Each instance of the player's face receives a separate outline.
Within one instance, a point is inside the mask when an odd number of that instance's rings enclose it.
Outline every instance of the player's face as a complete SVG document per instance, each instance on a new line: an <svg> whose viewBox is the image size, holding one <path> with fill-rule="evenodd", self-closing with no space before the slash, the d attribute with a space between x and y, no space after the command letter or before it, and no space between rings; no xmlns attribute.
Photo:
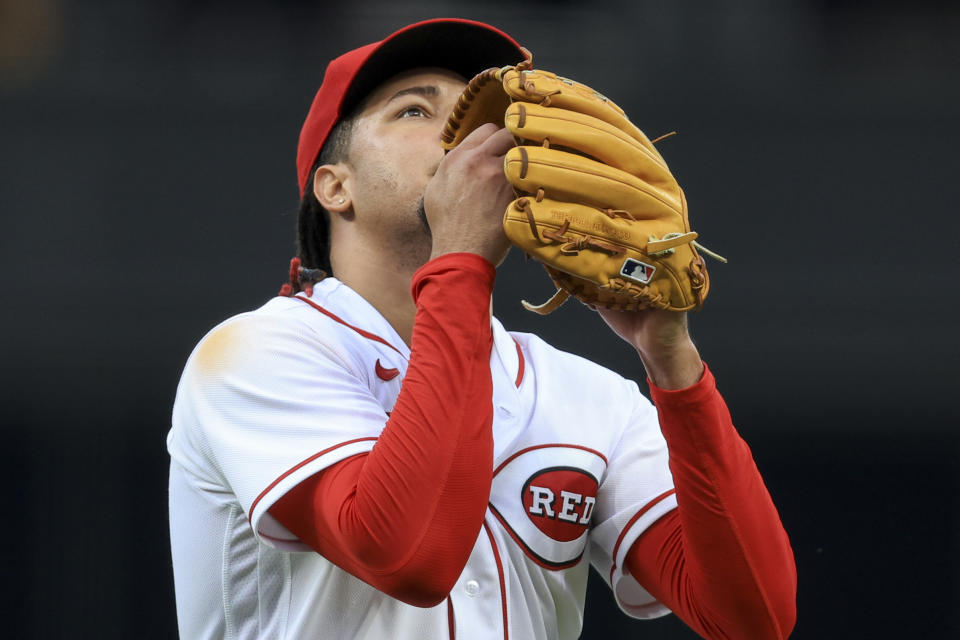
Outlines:
<svg viewBox="0 0 960 640"><path fill-rule="evenodd" d="M382 85L367 98L356 120L351 139L349 159L352 180L351 197L357 224L363 225L363 234L375 241L379 238L393 246L406 245L417 254L410 258L422 262L429 253L429 234L420 212L422 193L444 156L440 143L440 133L465 84L464 79L455 73L440 69L416 69L396 76Z"/></svg>

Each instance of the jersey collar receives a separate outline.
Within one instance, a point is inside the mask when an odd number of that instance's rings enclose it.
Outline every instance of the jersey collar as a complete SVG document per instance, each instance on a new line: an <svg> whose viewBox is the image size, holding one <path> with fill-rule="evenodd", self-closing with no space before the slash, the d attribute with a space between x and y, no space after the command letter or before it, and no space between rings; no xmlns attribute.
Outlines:
<svg viewBox="0 0 960 640"><path fill-rule="evenodd" d="M298 297L307 299L327 309L338 316L343 322L378 336L390 345L406 359L409 360L410 352L409 347L379 311L362 296L345 284L333 277L328 277L314 285L312 298L303 292L297 293Z"/></svg>
<svg viewBox="0 0 960 640"><path fill-rule="evenodd" d="M362 296L336 278L328 277L314 285L312 297L301 291L297 296L308 299L334 313L343 321L348 324L378 336L395 348L403 357L409 360L410 350L408 346L381 313ZM515 339L508 333L499 320L491 316L491 325L494 341L494 350L507 378L515 383L514 387L519 387L523 377L523 356Z"/></svg>

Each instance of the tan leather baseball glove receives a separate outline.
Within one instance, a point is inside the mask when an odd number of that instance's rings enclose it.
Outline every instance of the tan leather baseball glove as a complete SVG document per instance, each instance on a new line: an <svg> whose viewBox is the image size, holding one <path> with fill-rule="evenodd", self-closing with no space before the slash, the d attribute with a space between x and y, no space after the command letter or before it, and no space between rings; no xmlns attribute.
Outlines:
<svg viewBox="0 0 960 640"><path fill-rule="evenodd" d="M593 89L550 72L532 69L532 57L519 64L481 72L468 83L442 133L442 144L447 151L460 143L470 132L489 121L509 128L519 144L507 153L503 169L519 196L508 206L502 223L511 242L542 263L559 290L549 301L537 306L522 302L527 309L546 315L572 295L591 306L628 310L653 308L682 311L699 309L709 290L709 276L698 250L726 262L696 243L697 233L690 230L684 194L651 141L626 116L618 106Z"/></svg>

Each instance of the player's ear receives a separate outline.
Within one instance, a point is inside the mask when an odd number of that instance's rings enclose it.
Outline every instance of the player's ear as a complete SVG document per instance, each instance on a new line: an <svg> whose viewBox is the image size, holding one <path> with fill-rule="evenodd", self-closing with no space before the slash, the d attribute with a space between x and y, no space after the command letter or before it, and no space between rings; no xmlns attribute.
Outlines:
<svg viewBox="0 0 960 640"><path fill-rule="evenodd" d="M352 202L349 185L349 170L341 163L319 166L314 174L313 187L314 194L321 206L329 212L334 213L344 213L352 207Z"/></svg>

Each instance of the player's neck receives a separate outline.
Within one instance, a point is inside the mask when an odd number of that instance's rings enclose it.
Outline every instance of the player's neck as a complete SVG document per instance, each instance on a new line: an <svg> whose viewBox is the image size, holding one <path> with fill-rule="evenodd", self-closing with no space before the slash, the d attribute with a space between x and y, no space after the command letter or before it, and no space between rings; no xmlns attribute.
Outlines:
<svg viewBox="0 0 960 640"><path fill-rule="evenodd" d="M359 294L381 313L405 343L409 346L416 312L416 307L409 290L413 273L419 265L411 265L405 268L397 266L388 266L382 253L373 250L365 252L357 246L350 258L339 265L333 252L331 256L335 277Z"/></svg>

